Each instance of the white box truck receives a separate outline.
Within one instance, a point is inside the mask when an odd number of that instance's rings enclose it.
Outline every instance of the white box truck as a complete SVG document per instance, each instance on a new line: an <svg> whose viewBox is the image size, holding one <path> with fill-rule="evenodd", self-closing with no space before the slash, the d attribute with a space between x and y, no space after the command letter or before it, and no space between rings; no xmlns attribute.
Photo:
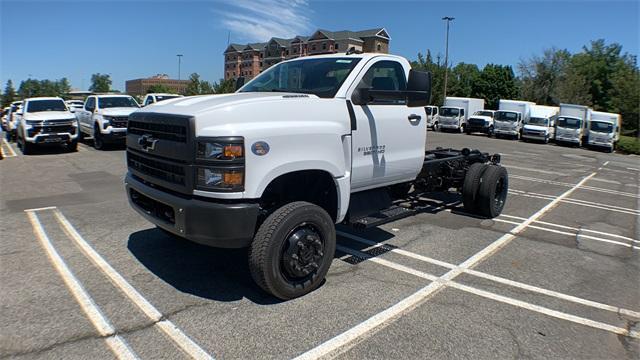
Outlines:
<svg viewBox="0 0 640 360"><path fill-rule="evenodd" d="M619 139L621 127L621 118L620 114L596 111L592 111L590 121L588 125L588 145L591 147L605 147L609 152L613 152L615 145Z"/></svg>
<svg viewBox="0 0 640 360"><path fill-rule="evenodd" d="M531 112L529 120L524 123L522 135L522 140L538 140L547 143L555 138L555 125L559 112L559 107L540 105L532 105Z"/></svg>
<svg viewBox="0 0 640 360"><path fill-rule="evenodd" d="M459 132L464 132L467 120L470 116L476 112L484 109L484 99L453 97L446 97L444 104L440 109L440 120L439 126L441 130L453 130Z"/></svg>
<svg viewBox="0 0 640 360"><path fill-rule="evenodd" d="M565 104L561 103L559 115L556 126L556 143L560 144L565 143L576 145L579 147L583 144L587 136L587 125L590 121L592 110L588 106L571 104Z"/></svg>
<svg viewBox="0 0 640 360"><path fill-rule="evenodd" d="M522 132L523 123L527 122L530 117L531 108L536 103L525 101L500 99L499 104L499 108L494 117L494 133L497 138L503 137L507 137L515 139L520 139Z"/></svg>
<svg viewBox="0 0 640 360"><path fill-rule="evenodd" d="M425 111L427 116L427 127L435 131L439 130L438 129L439 123L439 109L437 106L433 105L429 105L425 107Z"/></svg>

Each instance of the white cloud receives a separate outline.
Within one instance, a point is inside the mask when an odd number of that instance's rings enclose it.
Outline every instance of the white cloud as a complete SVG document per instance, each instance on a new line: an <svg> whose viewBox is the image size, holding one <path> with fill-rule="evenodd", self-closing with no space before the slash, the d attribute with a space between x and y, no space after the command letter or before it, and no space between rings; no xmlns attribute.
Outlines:
<svg viewBox="0 0 640 360"><path fill-rule="evenodd" d="M312 28L309 16L311 11L307 0L237 0L230 2L226 2L228 9L224 10L214 10L216 16L220 16L219 22L220 26L231 32L231 42L262 42L267 41L272 37L290 38L296 35L308 35Z"/></svg>

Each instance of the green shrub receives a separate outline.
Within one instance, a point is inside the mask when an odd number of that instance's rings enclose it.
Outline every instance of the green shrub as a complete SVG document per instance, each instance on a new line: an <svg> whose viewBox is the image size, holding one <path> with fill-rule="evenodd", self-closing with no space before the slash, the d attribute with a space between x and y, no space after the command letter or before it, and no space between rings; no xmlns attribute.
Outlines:
<svg viewBox="0 0 640 360"><path fill-rule="evenodd" d="M629 154L635 154L640 155L640 138L631 136L620 136L620 140L617 144L617 151Z"/></svg>

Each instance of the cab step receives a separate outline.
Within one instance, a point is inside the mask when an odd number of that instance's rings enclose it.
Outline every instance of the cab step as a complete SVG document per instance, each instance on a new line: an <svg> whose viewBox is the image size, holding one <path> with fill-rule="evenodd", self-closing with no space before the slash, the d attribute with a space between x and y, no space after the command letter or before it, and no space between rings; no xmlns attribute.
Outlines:
<svg viewBox="0 0 640 360"><path fill-rule="evenodd" d="M364 229L374 227L400 219L410 216L414 215L416 213L415 211L401 206L394 205L386 209L380 210L379 212L365 216L360 218L354 219L350 221L350 225L358 229Z"/></svg>

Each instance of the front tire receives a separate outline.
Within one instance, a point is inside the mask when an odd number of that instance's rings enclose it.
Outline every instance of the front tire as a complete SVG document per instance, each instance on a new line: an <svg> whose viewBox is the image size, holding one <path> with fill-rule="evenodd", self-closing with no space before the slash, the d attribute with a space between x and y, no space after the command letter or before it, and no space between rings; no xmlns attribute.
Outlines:
<svg viewBox="0 0 640 360"><path fill-rule="evenodd" d="M94 129L93 139L93 143L94 147L96 150L100 150L104 149L104 141L101 134L100 130L97 125L96 125Z"/></svg>
<svg viewBox="0 0 640 360"><path fill-rule="evenodd" d="M473 163L468 169L463 182L462 193L463 205L466 212L473 214L477 214L477 198L480 186L481 178L483 174L488 167L487 165L480 163Z"/></svg>
<svg viewBox="0 0 640 360"><path fill-rule="evenodd" d="M335 226L331 218L324 209L311 203L299 201L287 204L274 211L260 226L251 245L249 252L249 267L253 279L264 291L282 300L287 300L302 296L318 288L322 283L330 266L335 252L336 240Z"/></svg>
<svg viewBox="0 0 640 360"><path fill-rule="evenodd" d="M33 154L35 146L35 145L28 142L23 138L22 138L20 142L23 155L29 155Z"/></svg>
<svg viewBox="0 0 640 360"><path fill-rule="evenodd" d="M433 126L433 130L434 132L438 132L439 131L439 127L438 122L435 122Z"/></svg>

